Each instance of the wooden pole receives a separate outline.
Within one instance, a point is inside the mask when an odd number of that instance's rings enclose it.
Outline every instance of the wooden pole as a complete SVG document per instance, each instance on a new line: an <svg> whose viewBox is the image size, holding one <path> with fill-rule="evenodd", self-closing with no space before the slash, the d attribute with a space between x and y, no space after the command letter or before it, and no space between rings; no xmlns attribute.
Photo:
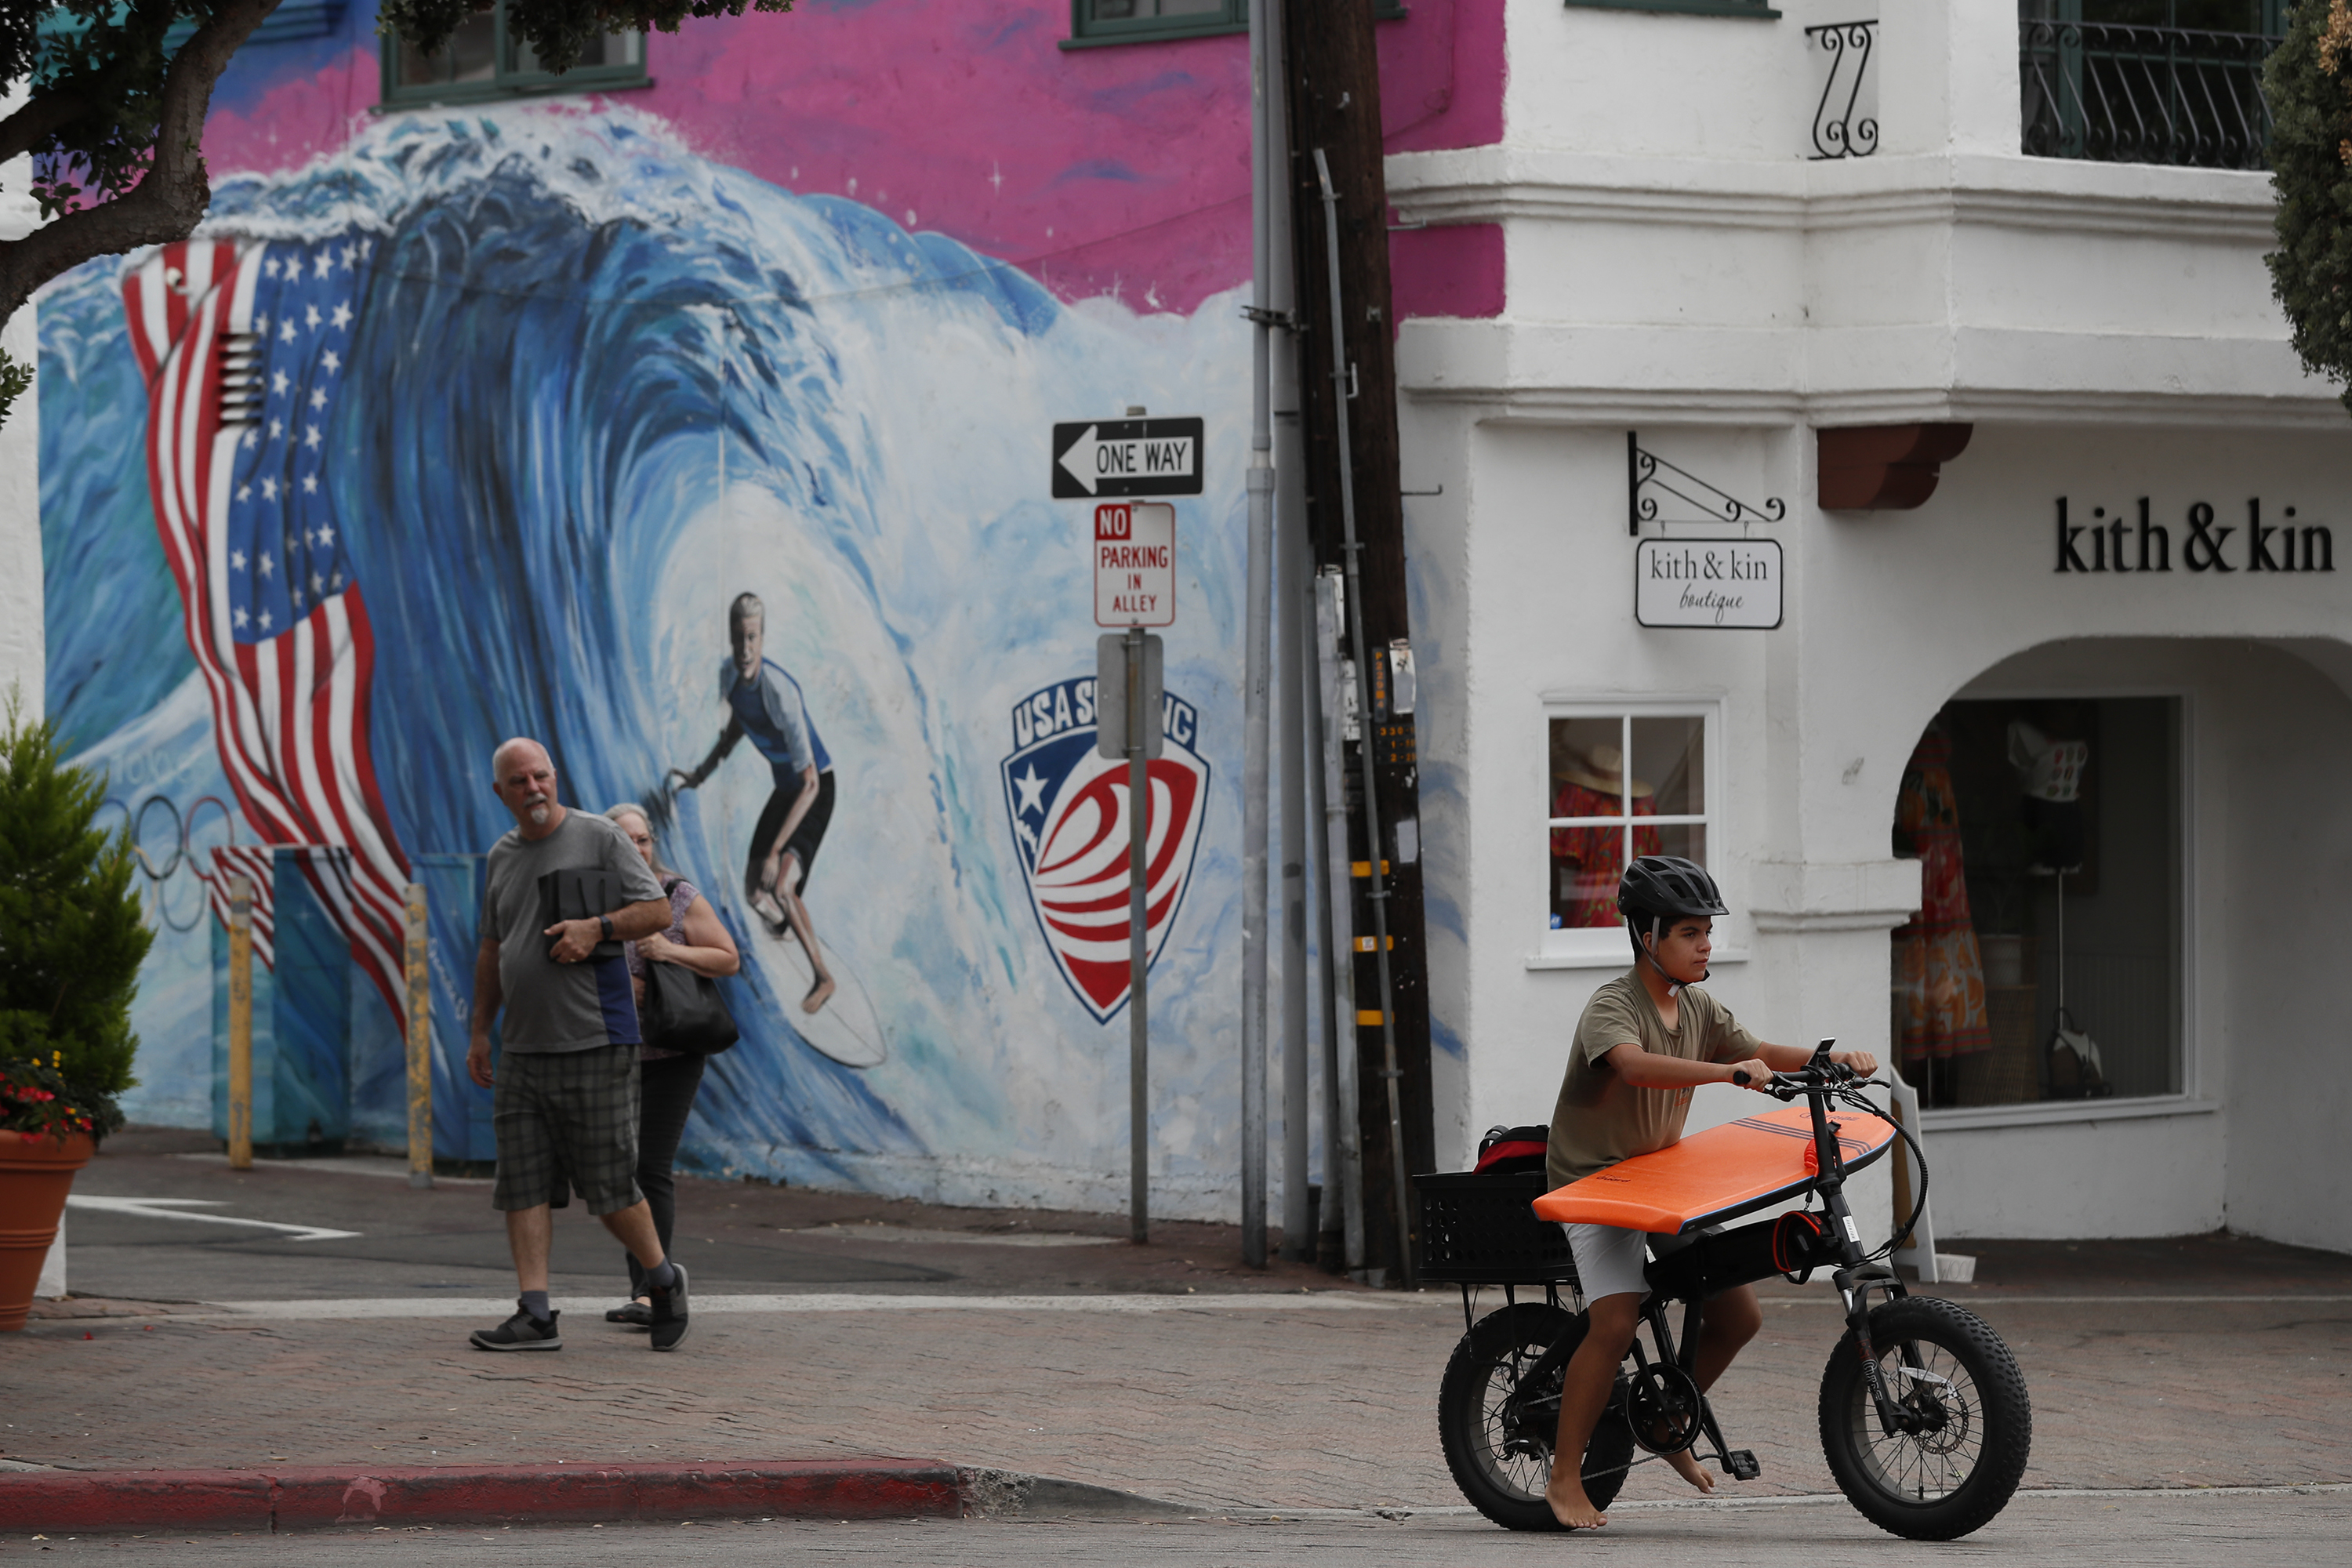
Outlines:
<svg viewBox="0 0 2352 1568"><path fill-rule="evenodd" d="M1434 1168L1426 950L1419 838L1415 701L1401 673L1412 670L1378 64L1370 0L1284 0L1289 127L1286 192L1292 216L1295 321L1301 345L1300 391L1311 535L1317 568L1351 569L1354 584L1338 643L1364 697L1342 782L1352 864L1368 869L1349 881L1360 944L1352 959L1363 1170L1366 1271L1411 1283L1412 1215L1408 1176ZM1333 186L1339 261L1330 268L1318 153ZM1351 496L1356 549L1348 550L1344 497Z"/></svg>
<svg viewBox="0 0 2352 1568"><path fill-rule="evenodd" d="M410 1186L423 1190L433 1186L432 1041L428 958L427 893L423 884L411 883L405 889L405 933L407 1122Z"/></svg>
<svg viewBox="0 0 2352 1568"><path fill-rule="evenodd" d="M252 1056L252 907L254 889L250 879L242 875L231 877L229 937L228 1158L231 1169L250 1170L253 1161L252 1129L253 1060Z"/></svg>

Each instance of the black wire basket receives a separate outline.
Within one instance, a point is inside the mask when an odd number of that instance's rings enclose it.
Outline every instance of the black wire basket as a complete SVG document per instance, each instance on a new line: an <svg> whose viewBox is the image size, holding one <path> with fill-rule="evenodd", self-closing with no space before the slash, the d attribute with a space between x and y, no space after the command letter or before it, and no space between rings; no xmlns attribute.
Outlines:
<svg viewBox="0 0 2352 1568"><path fill-rule="evenodd" d="M1421 1201L1419 1279L1425 1283L1516 1285L1576 1284L1577 1277L1566 1235L1559 1224L1537 1219L1528 1205L1550 1188L1542 1172L1507 1174L1428 1173L1413 1178Z"/></svg>

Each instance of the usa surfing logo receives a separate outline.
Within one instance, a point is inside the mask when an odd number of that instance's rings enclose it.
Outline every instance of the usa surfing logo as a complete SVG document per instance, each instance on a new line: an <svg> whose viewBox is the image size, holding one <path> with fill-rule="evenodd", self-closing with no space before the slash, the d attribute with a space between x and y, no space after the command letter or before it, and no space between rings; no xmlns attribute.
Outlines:
<svg viewBox="0 0 2352 1568"><path fill-rule="evenodd" d="M1130 992L1130 894L1128 763L1097 753L1096 679L1089 676L1058 681L1020 700L1012 710L1014 749L1001 764L1012 831L1030 901L1049 951L1076 995L1098 1022L1107 1022L1122 1008ZM1211 770L1197 752L1198 710L1171 694L1161 700L1162 755L1146 764L1151 799L1146 855L1147 965L1155 962L1171 930L1192 871Z"/></svg>

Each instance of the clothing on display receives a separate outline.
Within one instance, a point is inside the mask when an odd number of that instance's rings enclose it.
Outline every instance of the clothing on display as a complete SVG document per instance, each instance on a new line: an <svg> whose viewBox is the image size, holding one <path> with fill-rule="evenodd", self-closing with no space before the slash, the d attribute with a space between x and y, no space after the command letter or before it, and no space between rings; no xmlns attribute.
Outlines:
<svg viewBox="0 0 2352 1568"><path fill-rule="evenodd" d="M1960 830L1950 771L1950 742L1940 727L1933 727L1915 748L1898 795L1896 823L1922 863L1921 909L1916 919L1895 932L1895 984L1900 999L1902 1055L1906 1058L1947 1058L1987 1050L1991 1043L1982 962L1967 891Z"/></svg>
<svg viewBox="0 0 2352 1568"><path fill-rule="evenodd" d="M2034 841L2037 870L2074 870L2084 864L2087 838L2081 788L2091 749L2084 741L2052 741L2032 724L2018 719L2008 727L2008 759L2023 782L2021 820Z"/></svg>
<svg viewBox="0 0 2352 1568"><path fill-rule="evenodd" d="M1616 906L1618 887L1625 864L1626 829L1618 825L1552 828L1549 841L1556 898L1563 928L1607 927L1622 923ZM1552 817L1639 817L1655 815L1653 786L1642 780L1624 780L1622 752L1614 745L1601 745L1586 754L1562 749L1554 753ZM1657 827L1635 826L1632 831L1634 857L1664 854L1663 840Z"/></svg>

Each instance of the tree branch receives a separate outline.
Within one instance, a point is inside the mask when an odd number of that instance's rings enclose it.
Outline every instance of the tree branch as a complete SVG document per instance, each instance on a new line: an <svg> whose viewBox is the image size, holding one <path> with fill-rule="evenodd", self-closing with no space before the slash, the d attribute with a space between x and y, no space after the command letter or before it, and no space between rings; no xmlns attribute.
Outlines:
<svg viewBox="0 0 2352 1568"><path fill-rule="evenodd" d="M278 6L279 0L226 0L174 56L165 77L152 159L138 185L118 198L63 215L15 241L0 242L0 321L14 315L40 284L93 258L186 238L209 208L210 189L201 142L212 91L235 53Z"/></svg>

